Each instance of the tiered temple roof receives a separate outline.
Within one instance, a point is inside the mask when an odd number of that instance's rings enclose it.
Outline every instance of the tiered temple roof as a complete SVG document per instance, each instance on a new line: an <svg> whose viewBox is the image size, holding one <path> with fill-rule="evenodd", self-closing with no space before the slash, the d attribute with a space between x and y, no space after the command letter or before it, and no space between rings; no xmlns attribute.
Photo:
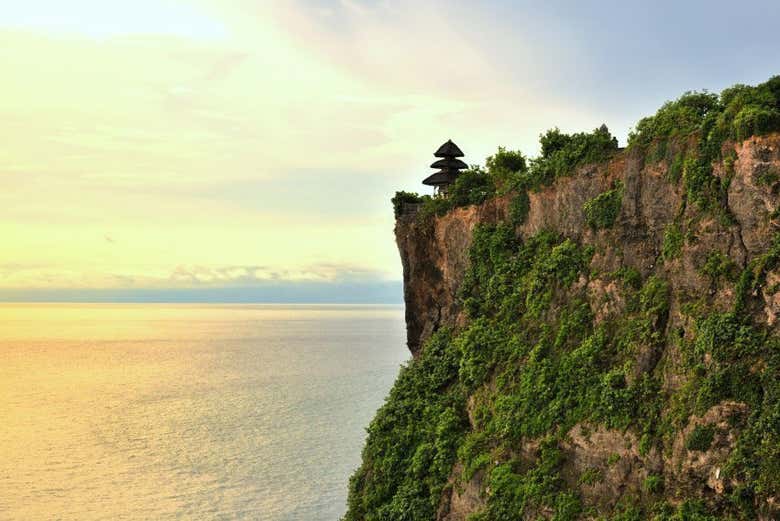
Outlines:
<svg viewBox="0 0 780 521"><path fill-rule="evenodd" d="M431 167L439 170L423 180L423 184L436 187L441 192L446 192L447 187L454 182L462 170L467 168L467 164L457 158L465 156L456 144L449 139L434 154L436 158L441 158L433 163Z"/></svg>

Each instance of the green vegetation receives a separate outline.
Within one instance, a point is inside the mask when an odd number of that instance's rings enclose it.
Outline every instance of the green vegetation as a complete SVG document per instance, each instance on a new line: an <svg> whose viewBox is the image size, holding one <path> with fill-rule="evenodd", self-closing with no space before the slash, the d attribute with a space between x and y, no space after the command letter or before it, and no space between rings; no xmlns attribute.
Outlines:
<svg viewBox="0 0 780 521"><path fill-rule="evenodd" d="M714 438L715 430L714 426L710 425L703 426L697 425L686 440L685 445L687 450L692 451L707 451L711 446Z"/></svg>
<svg viewBox="0 0 780 521"><path fill-rule="evenodd" d="M402 215L403 211L404 205L409 204L419 204L425 202L426 198L416 193L402 191L398 191L392 199L391 201L393 206L395 219L397 219Z"/></svg>
<svg viewBox="0 0 780 521"><path fill-rule="evenodd" d="M602 471L598 468L593 468L593 467L586 470L579 478L578 482L579 484L592 485L603 481L603 475Z"/></svg>
<svg viewBox="0 0 780 521"><path fill-rule="evenodd" d="M725 197L725 191L719 179L713 175L711 162L709 158L698 155L691 155L686 157L683 163L682 176L683 186L688 202L695 204L698 208L703 210L720 208L719 204Z"/></svg>
<svg viewBox="0 0 780 521"><path fill-rule="evenodd" d="M434 197L401 191L397 192L392 200L396 219L401 215L404 204L414 203L423 205L417 215L419 220L424 221L434 216L441 216L455 208L481 204L491 197L518 190L522 185L524 174L527 168L525 156L521 152L508 150L500 146L496 154L487 158L485 169L475 165L461 173L450 187L447 197ZM527 205L525 209L518 208L515 212L517 218L522 220L527 212Z"/></svg>
<svg viewBox="0 0 780 521"><path fill-rule="evenodd" d="M611 157L618 149L617 139L610 133L605 125L589 133L582 133L567 134L563 133L557 128L552 129L540 136L541 154L538 158L532 160L523 184L528 189L537 189L552 184L557 178L573 174L575 169L579 166L603 161Z"/></svg>
<svg viewBox="0 0 780 521"><path fill-rule="evenodd" d="M528 190L536 190L553 182L556 178L573 174L576 167L605 160L618 151L617 139L611 135L606 127L602 126L590 133L565 134L555 128L540 136L542 151L541 156L529 162L521 152L499 147L495 154L487 158L485 168L474 166L462 172L451 186L447 197L430 197L407 192L397 192L393 200L396 219L400 216L403 203L422 203L422 208L418 216L421 220L443 215L455 208L480 204L492 197L509 193L516 193L510 204L510 221L516 225L524 223L529 209Z"/></svg>
<svg viewBox="0 0 780 521"><path fill-rule="evenodd" d="M511 201L509 205L509 218L511 223L516 226L523 224L526 220L530 209L530 200L527 191L523 190L516 195Z"/></svg>
<svg viewBox="0 0 780 521"><path fill-rule="evenodd" d="M447 331L439 331L428 343L420 358L403 367L386 403L378 412L368 430L368 440L363 452L363 465L350 480L349 510L345 520L361 520L432 519L455 457L455 451L465 431L464 396L461 386L457 385L458 356Z"/></svg>
<svg viewBox="0 0 780 521"><path fill-rule="evenodd" d="M581 509L579 498L566 488L560 473L563 460L557 443L577 423L588 421L622 429L634 425L643 432L652 431L659 418L659 383L650 376L628 382L624 341L631 337L626 328L642 329L635 324L595 326L582 289L575 298L560 299L580 276L586 275L592 251L546 232L520 243L510 225L476 228L470 254L471 266L463 283L462 298L472 320L458 335L437 334L424 348L422 357L404 369L388 401L371 425L363 465L351 482L350 519L429 519L455 457L462 462L466 479L483 469L492 492L482 519L509 519L509 513L542 507L554 509L558 519L576 519ZM636 319L647 324L659 322L657 315L665 313L665 283L653 278L637 294ZM509 457L510 449L524 439L545 438L540 458L532 464ZM476 429L469 433L465 421L465 398L474 395ZM416 469L425 469L424 478L414 473ZM442 461L440 472L430 465Z"/></svg>
<svg viewBox="0 0 780 521"><path fill-rule="evenodd" d="M669 181L675 184L679 182L682 176L685 162L685 153L677 153L671 161L668 172L668 177Z"/></svg>
<svg viewBox="0 0 780 521"><path fill-rule="evenodd" d="M488 157L486 161L486 169L488 174L492 179L498 193L503 194L519 188L522 175L527 169L527 161L524 155L519 151L512 151L500 146L497 152L492 156Z"/></svg>
<svg viewBox="0 0 780 521"><path fill-rule="evenodd" d="M678 137L686 137L696 133L702 133L701 138L709 146L719 150L722 143L727 139L741 141L751 136L764 134L773 131L780 130L780 76L775 76L766 82L756 86L736 85L723 91L720 96L706 92L688 92L675 101L666 103L655 115L640 120L635 129L629 136L629 147L638 146L647 147L660 141Z"/></svg>
<svg viewBox="0 0 780 521"><path fill-rule="evenodd" d="M663 478L660 476L654 475L650 475L644 480L643 487L648 493L654 494L658 493L662 491L664 487Z"/></svg>
<svg viewBox="0 0 780 521"><path fill-rule="evenodd" d="M491 491L487 508L482 512L471 517L471 521L493 521L521 519L523 513L534 507L544 506L555 511L554 519L561 521L576 520L582 509L580 500L575 494L562 491L563 483L559 475L560 467L562 463L562 454L553 441L548 439L541 446L539 458L530 469L520 461L515 460L497 465L490 471L488 485Z"/></svg>
<svg viewBox="0 0 780 521"><path fill-rule="evenodd" d="M595 326L583 293L569 294L573 283L587 273L591 251L544 232L522 243L517 240L510 225L477 228L470 254L471 265L463 285L463 299L472 321L457 335L441 330L426 345L421 356L403 369L389 399L372 422L361 468L351 480L350 511L346 519L432 519L456 458L465 466L462 478L468 480L482 469L491 492L484 512L474 519L514 519L509 514L542 508L554 510L558 519L577 519L583 507L577 495L565 485L560 472L564 463L557 444L575 424L586 422L641 432L644 451L677 428L660 416L666 402L678 403L677 419L682 427L691 413L701 413L727 398L751 404L756 412L749 420L728 470L748 484L748 494L778 492L774 477L780 469L780 430L775 423L780 414L780 355L776 344L732 313L704 316L698 320L694 340L683 343L683 351L694 378L677 396L665 396L657 379L650 374L628 379L635 346L663 342L662 320L668 310L668 286L662 278L650 277L638 289L629 269L616 275L626 282L629 311L624 317ZM545 439L539 458L529 462L512 455L511 447L532 439ZM685 442L689 450L708 450L715 432L706 427L697 427ZM474 396L474 430L470 430L466 418L466 396ZM653 476L643 484L649 493L661 492L664 483ZM688 506L665 519L686 519L701 509ZM750 374L759 357L772 363L759 375ZM596 482L601 473L594 469L579 478L581 483ZM775 442L768 444L757 440L762 435ZM704 371L704 358L711 360Z"/></svg>
<svg viewBox="0 0 780 521"><path fill-rule="evenodd" d="M693 339L679 341L691 379L679 392L667 396L653 372L630 378L638 346L661 345L669 300L669 285L659 276L642 280L634 270L622 269L614 275L622 281L628 308L622 316L595 325L583 289L575 289L574 282L588 274L591 250L547 232L519 242L510 224L477 227L470 253L470 266L462 287L462 298L471 320L458 332L440 331L425 346L420 357L404 367L389 398L372 423L361 467L351 480L348 520L432 519L456 459L464 466L460 479L469 480L481 471L489 492L485 509L474 520L515 519L519 513L550 509L558 519L578 519L584 509L578 494L565 484L561 473L566 463L558 445L575 424L598 424L617 429L631 429L641 434L642 455L686 425L691 414L700 414L726 399L750 404L751 416L736 419L745 429L727 471L746 484L738 499L779 492L775 477L780 470L780 349L778 343L733 313L703 315L697 321ZM704 506L690 502L655 519L709 519ZM699 426L685 442L689 450L707 450L715 434L711 427ZM512 450L529 440L542 440L538 457L527 461ZM663 492L662 478L651 475L643 485L651 495ZM626 509L620 518L646 519L647 507L640 505ZM578 478L581 484L596 483L602 472L593 468ZM467 421L466 402L472 396L473 429ZM756 374L757 360L767 360L767 366ZM608 463L613 466L620 458L614 455Z"/></svg>
<svg viewBox="0 0 780 521"><path fill-rule="evenodd" d="M676 223L672 223L666 227L663 240L662 249L662 256L664 260L672 260L680 256L684 242L684 238L680 226Z"/></svg>
<svg viewBox="0 0 780 521"><path fill-rule="evenodd" d="M753 259L746 268L740 275L736 288L737 297L735 305L735 311L742 312L749 297L757 292L759 288L765 284L766 280L766 273L780 266L780 233L774 237L773 242L765 253Z"/></svg>
<svg viewBox="0 0 780 521"><path fill-rule="evenodd" d="M459 297L468 319L455 330L440 330L428 340L418 357L403 367L392 391L369 428L362 465L351 479L347 521L434 520L443 492L472 480L481 485L486 504L471 521L513 520L527 518L680 521L755 519L768 498L780 494L780 340L753 313L763 305L760 294L778 290L767 285L767 275L780 267L780 235L742 270L721 251L712 251L696 265L711 281L710 295L685 295L666 280L664 268L648 275L626 266L606 268L591 266L595 250L546 230L521 240L514 231L529 215L529 193L573 172L579 166L610 157L618 147L606 127L590 133L566 134L554 129L541 136L542 154L529 162L521 153L500 148L483 169L475 166L460 176L446 199L399 192L392 201L397 216L406 203L423 204L418 218L445 213L455 207L481 203L494 195L512 194L507 222L475 229ZM725 142L780 129L780 76L756 87L737 86L718 95L690 92L639 123L628 145L642 148L646 159L667 161L670 181L681 181L690 215L681 214L665 228L660 255L664 262L679 258L685 246L697 244L691 223L705 213L729 220L721 208L735 160L733 153L723 151ZM716 505L704 492L674 507L662 500L670 491L660 475L649 474L634 497L626 495L612 511L603 512L583 501L578 490L610 478L609 468L619 464L619 453L577 475L563 448L575 426L586 436L598 427L628 431L638 439L639 458L668 453L683 431L687 451L710 451L725 421L737 442L721 472L727 489ZM624 187L619 183L582 206L588 225L597 230L614 226L620 213ZM732 416L690 429L691 421L725 402L739 404L720 408ZM611 288L603 298L619 312L602 314L591 289L601 284ZM734 283L734 302L714 302L715 289L731 288ZM769 170L757 182L773 186L779 179ZM669 318L672 291L682 312ZM680 387L662 385L671 370ZM713 163L723 160L722 179L713 174Z"/></svg>
<svg viewBox="0 0 780 521"><path fill-rule="evenodd" d="M722 205L729 178L721 180L713 174L713 162L722 160L733 165L733 159L723 155L723 144L729 140L740 142L752 136L780 130L780 75L756 86L737 85L723 91L720 96L706 92L688 92L676 100L665 104L654 115L640 120L635 130L629 134L628 148L643 148L649 157L657 160L665 158L670 150L677 148L677 154L669 159L669 175L673 182L681 175L689 202L696 204L700 209L717 209ZM695 145L686 151L688 139L695 141ZM682 142L684 146L680 149L671 145Z"/></svg>
<svg viewBox="0 0 780 521"><path fill-rule="evenodd" d="M629 134L629 147L638 146L648 147L658 140L666 140L677 137L686 137L700 130L705 119L718 112L719 100L717 95L706 92L687 92L675 101L665 103L653 116L644 118L638 122L634 131Z"/></svg>
<svg viewBox="0 0 780 521"><path fill-rule="evenodd" d="M478 167L473 167L462 172L450 188L446 199L453 208L479 204L496 194L495 183L493 178L486 172Z"/></svg>
<svg viewBox="0 0 780 521"><path fill-rule="evenodd" d="M746 314L730 312L704 315L696 321L696 337L691 341L684 341L681 346L690 377L689 381L674 398L673 415L677 424L682 426L691 413L702 414L715 405L727 400L746 404L750 413L747 417L731 418L735 425L743 429L726 470L727 475L732 476L745 484L741 494L756 494L771 495L780 493L780 483L775 479L780 472L780 382L780 341L752 324ZM712 442L714 431L712 426L698 426L686 441L688 450L707 450Z"/></svg>
<svg viewBox="0 0 780 521"><path fill-rule="evenodd" d="M752 136L780 130L780 75L757 86L735 85L718 95L706 92L688 92L676 100L665 103L655 115L643 118L629 135L628 148L644 148L651 159L667 159L669 163L668 175L672 183L682 179L688 201L702 209L719 210L730 178L720 179L713 174L713 161L723 160L727 173L733 172L734 157L721 151L726 140L740 141ZM398 217L402 202L424 203L423 216L442 215L453 208L478 204L493 196L514 192L521 193L548 186L560 177L572 175L578 166L601 162L611 157L618 149L617 139L603 126L593 131L567 134L554 127L540 136L541 155L529 161L521 152L499 147L495 154L487 158L485 169L475 166L463 172L451 188L449 198L434 198L400 191L393 200ZM513 205L512 220L517 224L523 223L527 213L527 196ZM774 184L780 177L777 172L768 172L758 181Z"/></svg>
<svg viewBox="0 0 780 521"><path fill-rule="evenodd" d="M472 321L460 333L438 332L425 347L422 356L404 368L388 401L370 427L363 466L352 479L349 519L431 519L455 459L461 460L467 480L483 469L490 490L486 510L474 519L511 519L510 514L541 508L553 509L558 519L577 519L583 507L577 495L566 487L560 474L564 461L557 444L576 423L589 422L620 429L633 428L640 432L645 450L673 427L660 417L667 398L653 375L628 379L634 346L663 341L659 326L668 310L668 286L662 278L650 277L636 290L636 274L627 269L616 275L625 280L630 310L625 317L595 326L583 293L559 299L587 269L591 252L546 232L520 243L509 225L477 228L470 254L471 266L463 285L463 299ZM728 313L701 318L695 340L687 347L692 367L707 354L714 364L723 364L682 392L696 395L684 417L728 398L761 402L762 390L752 387L740 359L752 361L763 338ZM752 482L768 488L779 458L770 446L743 444L734 464L735 474L745 475L747 463L760 450L762 461L751 466ZM514 457L510 448L525 440L544 440L539 458L531 462ZM686 443L690 450L707 450L713 434L699 428ZM474 396L474 430L470 430L466 421L465 398ZM644 484L649 493L659 493L664 485L659 477L651 476ZM579 477L582 484L597 482L601 472L596 468ZM666 519L684 519L689 505ZM613 466L620 457L615 455L608 463Z"/></svg>
<svg viewBox="0 0 780 521"><path fill-rule="evenodd" d="M653 519L653 521L724 521L730 519L719 516L715 516L708 512L706 506L700 501L692 500L688 500L684 502L675 510L667 508L660 512Z"/></svg>
<svg viewBox="0 0 780 521"><path fill-rule="evenodd" d="M715 251L710 253L701 269L702 273L708 276L714 281L722 277L723 278L730 281L735 281L738 275L738 269L735 263L726 255L719 251Z"/></svg>
<svg viewBox="0 0 780 521"><path fill-rule="evenodd" d="M619 214L622 203L623 195L623 183L617 182L613 188L605 192L586 202L583 206L587 224L595 230L597 230L611 227L615 222Z"/></svg>

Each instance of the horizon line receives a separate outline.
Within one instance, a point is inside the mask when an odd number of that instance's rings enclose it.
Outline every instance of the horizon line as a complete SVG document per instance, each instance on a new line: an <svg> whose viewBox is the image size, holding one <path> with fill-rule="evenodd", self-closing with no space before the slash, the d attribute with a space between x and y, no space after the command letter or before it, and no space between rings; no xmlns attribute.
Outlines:
<svg viewBox="0 0 780 521"><path fill-rule="evenodd" d="M400 304L404 302L401 280L368 283L302 284L303 285L279 284L264 286L236 286L185 288L0 288L0 303L148 303L171 304L179 303L230 304Z"/></svg>

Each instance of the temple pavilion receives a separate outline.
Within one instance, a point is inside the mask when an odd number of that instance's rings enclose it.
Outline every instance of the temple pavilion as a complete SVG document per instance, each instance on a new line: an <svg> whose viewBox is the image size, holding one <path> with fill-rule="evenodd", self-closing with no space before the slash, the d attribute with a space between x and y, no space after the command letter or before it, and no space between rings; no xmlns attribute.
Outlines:
<svg viewBox="0 0 780 521"><path fill-rule="evenodd" d="M432 168L439 170L423 180L423 184L434 187L434 193L440 195L446 195L449 187L456 179L462 170L467 168L466 163L459 159L464 156L463 152L452 140L448 140L434 153L435 157L440 158L431 165Z"/></svg>

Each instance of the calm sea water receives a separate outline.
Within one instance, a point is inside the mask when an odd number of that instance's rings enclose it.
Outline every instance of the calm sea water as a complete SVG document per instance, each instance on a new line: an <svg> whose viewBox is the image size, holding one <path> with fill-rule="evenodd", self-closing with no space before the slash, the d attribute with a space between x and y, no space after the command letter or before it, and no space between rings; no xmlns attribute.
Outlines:
<svg viewBox="0 0 780 521"><path fill-rule="evenodd" d="M0 520L80 520L251 519L273 521L336 520L344 513L348 478L358 464L366 427L392 384L400 364L406 357L402 308L388 306L0 305Z"/></svg>

